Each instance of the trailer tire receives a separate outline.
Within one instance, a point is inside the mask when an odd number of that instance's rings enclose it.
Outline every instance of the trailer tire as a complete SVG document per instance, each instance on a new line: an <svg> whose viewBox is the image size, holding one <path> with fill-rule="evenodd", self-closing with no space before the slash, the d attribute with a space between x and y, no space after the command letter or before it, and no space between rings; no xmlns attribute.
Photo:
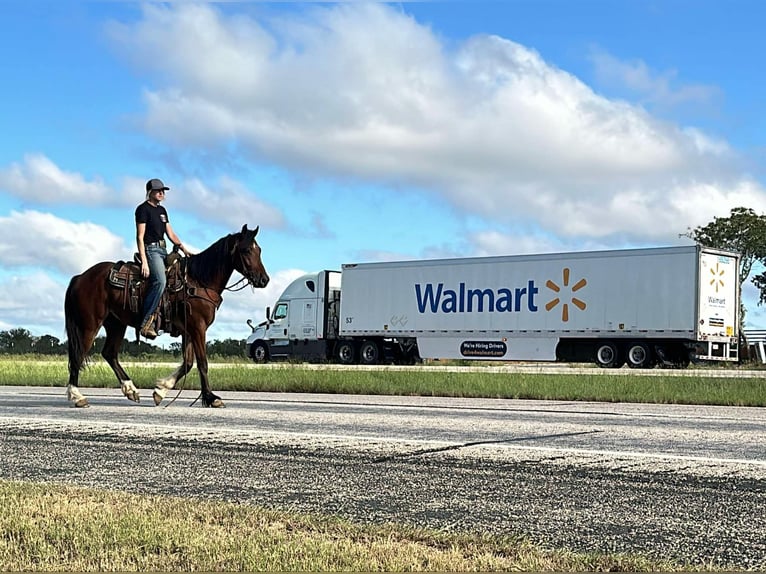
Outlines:
<svg viewBox="0 0 766 574"><path fill-rule="evenodd" d="M654 358L651 347L647 344L643 342L631 342L628 346L626 354L626 362L630 368L638 368L642 369L647 368L651 368L654 364Z"/></svg>
<svg viewBox="0 0 766 574"><path fill-rule="evenodd" d="M261 341L257 341L251 345L251 356L254 362L259 364L263 364L269 361L269 354L268 349L265 343Z"/></svg>
<svg viewBox="0 0 766 574"><path fill-rule="evenodd" d="M337 346L336 351L336 356L340 364L347 365L355 364L356 360L356 349L354 343L351 341L340 341Z"/></svg>
<svg viewBox="0 0 766 574"><path fill-rule="evenodd" d="M381 354L379 345L374 341L369 340L362 343L359 353L360 357L360 364L367 365L374 365L379 363Z"/></svg>
<svg viewBox="0 0 766 574"><path fill-rule="evenodd" d="M595 355L595 361L598 366L602 368L620 368L625 362L620 348L615 342L609 341L597 343Z"/></svg>

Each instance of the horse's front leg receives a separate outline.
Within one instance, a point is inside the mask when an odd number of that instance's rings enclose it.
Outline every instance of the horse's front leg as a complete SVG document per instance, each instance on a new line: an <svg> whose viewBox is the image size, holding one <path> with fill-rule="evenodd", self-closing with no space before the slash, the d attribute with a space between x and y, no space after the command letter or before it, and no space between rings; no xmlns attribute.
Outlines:
<svg viewBox="0 0 766 574"><path fill-rule="evenodd" d="M214 394L211 389L208 378L208 363L206 353L206 342L205 329L201 329L191 334L192 344L194 348L200 380L202 401L204 406L217 408L225 406L221 398Z"/></svg>
<svg viewBox="0 0 766 574"><path fill-rule="evenodd" d="M159 405L166 396L168 391L174 388L178 380L182 378L192 369L194 362L194 352L192 346L188 341L185 335L182 340L183 356L183 360L180 366L170 375L164 378L158 379L155 383L155 388L153 392L153 398L155 405Z"/></svg>
<svg viewBox="0 0 766 574"><path fill-rule="evenodd" d="M127 326L113 315L108 315L103 324L106 334L106 339L101 353L103 357L111 367L120 384L123 395L130 400L136 402L140 402L140 394L138 390L119 362L119 353L123 340Z"/></svg>

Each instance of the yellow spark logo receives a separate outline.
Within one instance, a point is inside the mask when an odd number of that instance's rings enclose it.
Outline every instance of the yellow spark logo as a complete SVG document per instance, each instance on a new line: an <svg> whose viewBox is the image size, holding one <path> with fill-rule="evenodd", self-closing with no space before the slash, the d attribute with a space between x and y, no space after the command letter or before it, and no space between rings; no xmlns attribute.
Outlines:
<svg viewBox="0 0 766 574"><path fill-rule="evenodd" d="M710 286L715 285L715 290L717 294L720 287L724 287L724 282L721 278L725 273L725 269L719 269L719 265L717 262L715 269L709 269L713 277L710 281Z"/></svg>
<svg viewBox="0 0 766 574"><path fill-rule="evenodd" d="M586 303L572 295L587 285L586 279L582 278L569 289L571 294L570 303L581 310L586 310ZM546 286L555 293L560 294L563 288L569 288L570 272L570 268L563 268L563 286L561 287L551 280L546 281ZM569 302L564 302L562 306L562 313L561 317L563 322L568 322L569 318ZM561 302L560 297L555 297L545 305L546 311L549 311L557 306Z"/></svg>

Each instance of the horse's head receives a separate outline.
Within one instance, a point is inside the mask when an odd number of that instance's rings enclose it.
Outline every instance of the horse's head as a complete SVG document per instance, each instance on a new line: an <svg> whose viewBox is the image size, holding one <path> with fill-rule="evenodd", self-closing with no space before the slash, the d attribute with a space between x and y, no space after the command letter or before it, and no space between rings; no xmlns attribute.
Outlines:
<svg viewBox="0 0 766 574"><path fill-rule="evenodd" d="M261 255L261 248L255 239L260 227L257 227L253 230L247 230L247 224L245 224L240 232L235 235L236 241L235 241L233 257L235 269L246 278L253 287L260 288L266 287L269 281L269 277L262 262Z"/></svg>

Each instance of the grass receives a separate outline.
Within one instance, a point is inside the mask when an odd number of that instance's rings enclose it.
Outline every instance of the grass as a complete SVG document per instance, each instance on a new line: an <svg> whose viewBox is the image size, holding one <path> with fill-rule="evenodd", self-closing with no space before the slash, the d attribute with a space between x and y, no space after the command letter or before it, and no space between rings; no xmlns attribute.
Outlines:
<svg viewBox="0 0 766 574"><path fill-rule="evenodd" d="M399 571L667 571L694 570L691 566L627 555L581 554L540 548L523 539L484 535L454 534L392 525L376 526L357 526L336 518L289 514L239 504L127 494L57 485L0 481L0 571Z"/></svg>
<svg viewBox="0 0 766 574"><path fill-rule="evenodd" d="M296 365L286 364L277 368L259 368L249 364L224 363L210 369L210 380L214 391L249 391L405 395L625 402L743 406L766 406L766 385L761 378L715 377L701 376L691 369L683 374L643 376L628 374L611 374L598 368L587 374L565 374L437 371L431 370L384 371L372 370L316 370ZM0 385L65 386L68 379L65 360L39 361L0 358ZM167 375L175 368L175 364L131 365L127 369L137 387L147 389L153 387L156 379ZM97 360L82 372L81 387L117 387L117 381L105 362ZM179 386L187 389L199 389L197 371L193 370Z"/></svg>

